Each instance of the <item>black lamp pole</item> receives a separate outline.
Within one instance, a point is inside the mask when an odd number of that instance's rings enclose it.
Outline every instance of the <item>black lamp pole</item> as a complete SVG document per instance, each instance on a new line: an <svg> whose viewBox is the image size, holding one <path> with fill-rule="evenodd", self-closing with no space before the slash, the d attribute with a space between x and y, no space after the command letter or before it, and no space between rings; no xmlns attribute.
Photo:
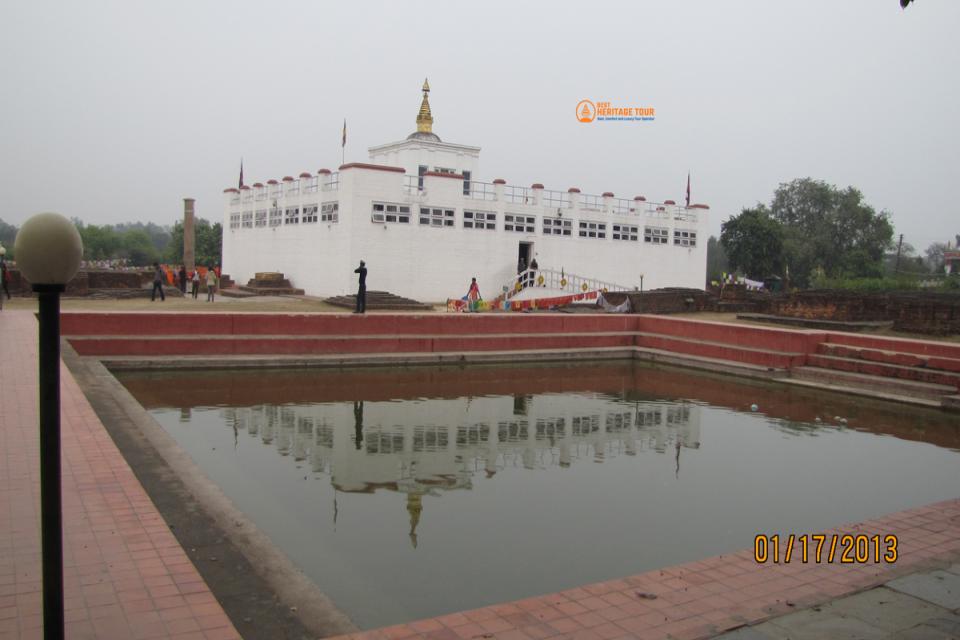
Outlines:
<svg viewBox="0 0 960 640"><path fill-rule="evenodd" d="M62 532L60 409L60 295L66 288L61 284L32 284L39 301L39 399L40 445L41 513L43 605L44 639L49 640L64 638L63 555Z"/></svg>
<svg viewBox="0 0 960 640"><path fill-rule="evenodd" d="M24 222L17 233L15 251L21 274L32 286L32 290L37 294L39 330L38 341L41 515L42 593L44 639L49 640L62 640L65 634L64 603L60 409L60 295L80 268L83 252L82 239L75 225L64 216L51 212L36 214Z"/></svg>

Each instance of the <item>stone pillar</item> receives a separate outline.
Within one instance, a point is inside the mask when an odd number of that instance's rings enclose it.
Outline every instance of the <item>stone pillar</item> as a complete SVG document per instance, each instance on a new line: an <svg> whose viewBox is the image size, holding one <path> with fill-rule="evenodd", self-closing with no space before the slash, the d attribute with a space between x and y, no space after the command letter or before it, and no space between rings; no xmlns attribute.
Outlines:
<svg viewBox="0 0 960 640"><path fill-rule="evenodd" d="M540 183L535 183L531 186L533 197L533 204L538 206L542 205L542 200L544 185Z"/></svg>
<svg viewBox="0 0 960 640"><path fill-rule="evenodd" d="M192 198L184 198L184 205L183 236L183 263L184 267L188 273L192 272L196 267L195 260L195 239L194 216L194 204L195 200Z"/></svg>

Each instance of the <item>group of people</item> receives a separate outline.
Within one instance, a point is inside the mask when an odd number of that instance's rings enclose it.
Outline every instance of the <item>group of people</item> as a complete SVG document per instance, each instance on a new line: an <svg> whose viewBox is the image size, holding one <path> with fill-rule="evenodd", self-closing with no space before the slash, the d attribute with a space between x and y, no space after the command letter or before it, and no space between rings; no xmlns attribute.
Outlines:
<svg viewBox="0 0 960 640"><path fill-rule="evenodd" d="M186 289L187 281L191 282L191 294L194 299L198 298L200 289L201 279L205 280L207 287L207 301L213 303L216 289L219 285L220 273L219 266L207 269L205 276L201 276L200 270L195 268L189 276L184 265L181 265L178 271L173 272L172 281L174 285L178 287L183 295L187 295ZM154 271L153 288L151 294L151 301L155 301L158 290L161 301L165 301L165 296L162 285L169 280L163 267L157 263L154 263Z"/></svg>
<svg viewBox="0 0 960 640"><path fill-rule="evenodd" d="M122 259L88 260L81 260L81 269L88 270L98 269L103 270L134 270L140 268L130 263L130 259L124 258Z"/></svg>
<svg viewBox="0 0 960 640"><path fill-rule="evenodd" d="M518 275L518 282L523 288L533 286L535 277L535 273L539 268L536 257L532 259L529 265L527 265L525 258L521 256L518 261L517 273Z"/></svg>

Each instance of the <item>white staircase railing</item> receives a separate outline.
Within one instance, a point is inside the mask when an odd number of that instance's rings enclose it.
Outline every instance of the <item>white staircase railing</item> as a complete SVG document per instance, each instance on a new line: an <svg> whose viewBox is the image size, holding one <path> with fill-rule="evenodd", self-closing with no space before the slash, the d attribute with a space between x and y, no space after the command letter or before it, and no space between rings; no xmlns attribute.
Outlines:
<svg viewBox="0 0 960 640"><path fill-rule="evenodd" d="M502 301L509 300L524 290L542 288L553 292L560 291L572 293L584 293L590 291L628 291L634 288L594 278L590 278L578 275L550 269L528 269L518 274L516 278L503 287L503 293L497 298Z"/></svg>

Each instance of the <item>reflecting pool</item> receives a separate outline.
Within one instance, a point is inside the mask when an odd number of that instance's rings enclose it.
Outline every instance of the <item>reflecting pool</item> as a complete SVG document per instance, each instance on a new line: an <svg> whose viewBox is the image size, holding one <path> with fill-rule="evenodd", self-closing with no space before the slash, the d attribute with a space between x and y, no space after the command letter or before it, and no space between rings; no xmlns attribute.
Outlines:
<svg viewBox="0 0 960 640"><path fill-rule="evenodd" d="M363 629L540 594L750 547L756 533L808 533L960 495L960 424L955 415L777 385L626 362L564 366L185 372L117 372L117 377L239 508Z"/></svg>

